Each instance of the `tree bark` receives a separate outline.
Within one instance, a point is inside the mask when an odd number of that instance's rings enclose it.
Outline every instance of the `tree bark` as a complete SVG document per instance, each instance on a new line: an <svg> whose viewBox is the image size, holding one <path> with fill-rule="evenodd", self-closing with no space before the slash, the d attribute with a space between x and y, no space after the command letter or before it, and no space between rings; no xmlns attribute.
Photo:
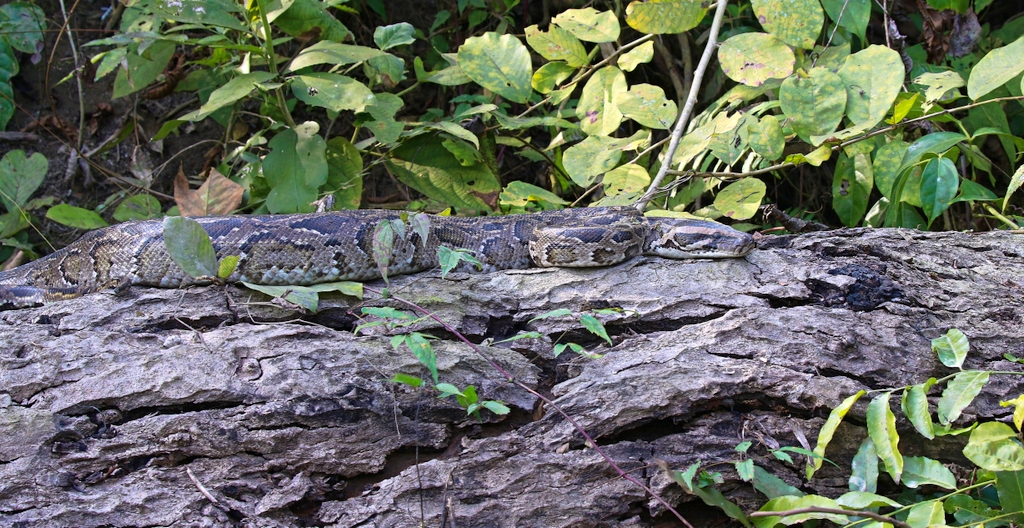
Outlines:
<svg viewBox="0 0 1024 528"><path fill-rule="evenodd" d="M476 387L482 399L503 400L513 411L503 418L484 410L479 422L449 398L387 381L400 372L431 379L406 347L392 348L390 337L410 330L377 326L355 336L361 305L403 307L394 300L327 298L317 314L301 316L240 288L204 287L185 290L133 289L122 295L104 292L49 306L0 313L0 524L16 526L546 526L651 526L672 519L657 501L617 474L562 416L504 378L482 358L433 321L420 321L411 329L433 335L441 382ZM826 454L841 467L825 466L809 483L802 480L804 460L789 465L766 457L768 447L812 447L829 410L857 390L901 387L952 373L930 351L930 340L956 326L971 339L966 369L1024 370L1002 355L1024 356L1024 236L1008 233L970 234L858 229L759 239L758 248L744 259L693 261L640 258L612 268L513 271L442 279L435 272L391 279L391 293L425 307L478 344L490 358L573 417L620 466L678 508L694 526L726 524L720 512L685 494L658 467L736 461L735 444L749 439L756 462L794 486L833 497L845 491L850 458L864 437L864 400L852 409ZM1013 410L998 405L1024 392L1020 377L995 375L958 423L1008 418ZM900 450L962 465L962 436L925 441L902 419ZM714 467L726 480L718 488L749 511L766 501L724 463ZM611 346L584 329L578 315L596 311L615 344ZM555 342L576 342L599 359L551 352ZM537 331L544 337L496 343L524 331ZM574 315L530 321L559 307Z"/></svg>

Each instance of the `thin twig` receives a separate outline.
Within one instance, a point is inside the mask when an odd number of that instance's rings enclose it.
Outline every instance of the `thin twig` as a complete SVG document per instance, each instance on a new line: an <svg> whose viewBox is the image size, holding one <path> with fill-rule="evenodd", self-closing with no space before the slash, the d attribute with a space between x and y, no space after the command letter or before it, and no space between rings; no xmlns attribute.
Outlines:
<svg viewBox="0 0 1024 528"><path fill-rule="evenodd" d="M663 160L658 172L645 193L635 205L641 212L653 198L672 164L672 159L695 106L698 92L702 84L703 77L717 46L718 35L727 6L727 0L718 0L717 6L703 54L694 73L693 80L686 102L672 133L669 145L664 153Z"/></svg>

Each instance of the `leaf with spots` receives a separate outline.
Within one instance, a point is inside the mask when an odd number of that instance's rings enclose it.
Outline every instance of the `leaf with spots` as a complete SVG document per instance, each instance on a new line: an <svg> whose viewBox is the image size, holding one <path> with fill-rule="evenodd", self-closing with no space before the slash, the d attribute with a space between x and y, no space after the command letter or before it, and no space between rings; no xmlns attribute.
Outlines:
<svg viewBox="0 0 1024 528"><path fill-rule="evenodd" d="M774 36L764 33L743 33L730 38L723 43L718 52L723 71L731 80L750 86L760 86L768 80L785 78L792 74L795 62L795 56L791 48Z"/></svg>
<svg viewBox="0 0 1024 528"><path fill-rule="evenodd" d="M485 88L513 102L525 103L532 92L531 81L533 70L528 49L512 35L499 35L493 32L488 32L481 36L468 38L458 50L458 65L473 81Z"/></svg>

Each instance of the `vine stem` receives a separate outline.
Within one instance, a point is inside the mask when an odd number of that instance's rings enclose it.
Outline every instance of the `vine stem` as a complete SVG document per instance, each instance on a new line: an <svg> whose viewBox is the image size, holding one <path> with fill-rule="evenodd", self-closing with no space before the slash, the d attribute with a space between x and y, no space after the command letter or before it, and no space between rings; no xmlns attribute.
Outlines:
<svg viewBox="0 0 1024 528"><path fill-rule="evenodd" d="M708 36L708 40L701 58L694 73L692 83L683 109L673 130L669 144L664 153L664 157L658 172L645 193L634 206L642 211L653 198L672 165L672 159L695 106L698 92L702 84L703 77L718 44L717 39L728 2L724 0L718 0L714 18Z"/></svg>
<svg viewBox="0 0 1024 528"><path fill-rule="evenodd" d="M477 345L470 341L463 334L431 312L415 303L390 294L388 297L417 311L422 313L439 324L446 330L468 346L509 382L514 384L542 401L558 412L566 420L582 435L592 449L600 455L618 474L622 478L636 485L649 494L685 525L689 528L694 528L680 513L646 485L619 467L615 462L584 429L581 425L550 399L524 384L481 350ZM364 290L386 297L382 291L364 286Z"/></svg>

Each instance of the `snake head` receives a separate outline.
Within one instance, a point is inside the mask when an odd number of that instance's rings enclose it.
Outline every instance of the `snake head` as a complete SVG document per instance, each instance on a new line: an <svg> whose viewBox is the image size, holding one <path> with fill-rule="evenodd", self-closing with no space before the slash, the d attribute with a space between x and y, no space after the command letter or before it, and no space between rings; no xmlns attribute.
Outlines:
<svg viewBox="0 0 1024 528"><path fill-rule="evenodd" d="M667 218L648 218L651 222L651 232L648 236L644 248L645 254L677 259L690 258L733 258L745 256L756 245L752 236L716 222L702 220Z"/></svg>

